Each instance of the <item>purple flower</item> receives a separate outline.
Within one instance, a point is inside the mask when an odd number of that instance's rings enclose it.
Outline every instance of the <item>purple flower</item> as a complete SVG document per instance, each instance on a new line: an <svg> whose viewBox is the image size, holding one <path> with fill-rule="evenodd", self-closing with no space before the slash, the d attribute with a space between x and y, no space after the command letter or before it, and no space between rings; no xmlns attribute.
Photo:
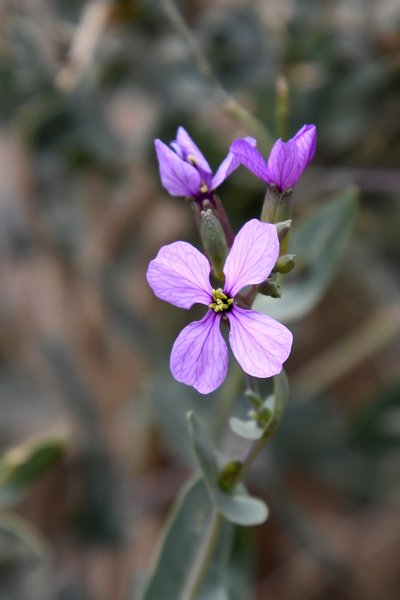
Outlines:
<svg viewBox="0 0 400 600"><path fill-rule="evenodd" d="M267 162L256 148L244 139L239 139L233 142L230 149L233 154L250 170L257 176L268 184L277 186L281 192L292 187L296 184L304 170L311 161L314 155L316 146L316 129L315 125L304 125L293 138L286 142L284 142L280 139L274 144Z"/></svg>
<svg viewBox="0 0 400 600"><path fill-rule="evenodd" d="M159 163L160 176L163 185L171 195L176 196L192 197L201 200L210 197L215 189L240 165L240 160L229 152L214 176L206 159L183 127L178 127L176 140L171 143L171 148L158 139L155 140L155 147ZM244 139L251 148L257 141L249 137Z"/></svg>
<svg viewBox="0 0 400 600"><path fill-rule="evenodd" d="M210 267L207 258L189 243L179 241L161 248L156 258L150 262L147 274L147 279L156 296L179 307L188 309L195 303L205 304L209 309L201 321L194 321L181 331L173 346L170 361L171 371L176 380L194 387L202 394L210 393L220 386L226 377L228 366L228 349L220 330L220 320L229 320L230 327L229 340L234 355L245 372L255 377L266 378L279 373L291 350L292 334L287 328L270 317L252 310L242 308L235 298L244 286L263 282L269 275L279 255L279 242L275 226L253 219L245 224L236 236L224 266L225 283L223 288L213 289L210 283Z"/></svg>

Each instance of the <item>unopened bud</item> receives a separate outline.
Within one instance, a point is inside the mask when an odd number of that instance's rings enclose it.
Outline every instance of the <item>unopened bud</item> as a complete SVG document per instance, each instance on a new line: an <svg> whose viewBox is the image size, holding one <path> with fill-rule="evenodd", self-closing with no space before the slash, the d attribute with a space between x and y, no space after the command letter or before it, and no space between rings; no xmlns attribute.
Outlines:
<svg viewBox="0 0 400 600"><path fill-rule="evenodd" d="M292 224L292 219L287 219L289 220L279 222L274 225L276 225L279 241L283 241L281 240L287 235L291 228Z"/></svg>
<svg viewBox="0 0 400 600"><path fill-rule="evenodd" d="M218 480L218 484L221 489L226 492L230 492L236 484L238 476L240 472L243 464L239 461L232 461L224 466L221 471Z"/></svg>
<svg viewBox="0 0 400 600"><path fill-rule="evenodd" d="M274 271L277 272L285 274L288 273L294 268L296 260L296 255L292 254L286 254L279 257L277 262L274 268Z"/></svg>
<svg viewBox="0 0 400 600"><path fill-rule="evenodd" d="M250 389L245 390L245 396L246 398L254 407L259 408L261 407L263 402L260 396L260 394Z"/></svg>
<svg viewBox="0 0 400 600"><path fill-rule="evenodd" d="M214 272L217 278L224 280L223 269L228 250L225 234L223 229L219 221L214 214L211 209L201 212L201 217L200 232L205 250L209 258Z"/></svg>
<svg viewBox="0 0 400 600"><path fill-rule="evenodd" d="M282 296L281 287L276 279L276 275L275 278L273 273L260 287L260 292L265 295L275 298L279 298Z"/></svg>

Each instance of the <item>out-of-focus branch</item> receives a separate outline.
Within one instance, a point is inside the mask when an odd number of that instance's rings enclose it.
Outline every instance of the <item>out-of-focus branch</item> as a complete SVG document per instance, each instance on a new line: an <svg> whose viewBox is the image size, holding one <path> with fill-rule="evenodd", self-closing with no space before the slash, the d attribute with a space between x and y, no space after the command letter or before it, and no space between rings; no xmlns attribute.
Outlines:
<svg viewBox="0 0 400 600"><path fill-rule="evenodd" d="M379 310L365 323L344 339L340 341L306 365L292 378L292 386L308 399L321 392L377 352L392 340L400 335L400 309L398 305L384 307Z"/></svg>
<svg viewBox="0 0 400 600"><path fill-rule="evenodd" d="M84 11L82 19L74 35L68 55L67 62L60 70L56 76L55 81L56 85L64 92L70 92L76 87L92 65L95 52L102 35L110 19L112 8L112 2L101 0L95 0L87 5Z"/></svg>
<svg viewBox="0 0 400 600"><path fill-rule="evenodd" d="M257 137L266 151L270 151L272 144L271 137L265 126L245 108L239 104L233 96L227 92L218 79L210 64L199 46L195 40L184 19L172 0L164 0L163 6L167 17L186 42L191 52L194 61L199 71L211 84L217 97L221 103L225 111L233 117Z"/></svg>

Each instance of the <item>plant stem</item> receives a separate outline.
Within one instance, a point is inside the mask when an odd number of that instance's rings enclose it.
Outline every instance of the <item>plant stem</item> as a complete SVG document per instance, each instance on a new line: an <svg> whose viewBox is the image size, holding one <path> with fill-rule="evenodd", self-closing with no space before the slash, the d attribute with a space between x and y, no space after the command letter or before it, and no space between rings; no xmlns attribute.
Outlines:
<svg viewBox="0 0 400 600"><path fill-rule="evenodd" d="M197 552L188 577L187 582L180 600L196 600L201 589L207 570L210 561L213 555L223 520L223 518L217 510L213 509L210 521Z"/></svg>

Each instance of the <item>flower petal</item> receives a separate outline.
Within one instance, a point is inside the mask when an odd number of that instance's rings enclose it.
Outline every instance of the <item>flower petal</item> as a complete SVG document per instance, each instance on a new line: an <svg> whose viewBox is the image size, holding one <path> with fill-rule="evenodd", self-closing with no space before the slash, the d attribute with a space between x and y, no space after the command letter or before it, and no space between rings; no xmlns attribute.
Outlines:
<svg viewBox="0 0 400 600"><path fill-rule="evenodd" d="M199 190L201 183L201 176L195 167L186 162L181 158L171 149L160 140L156 138L155 143L155 147L159 163L159 168L161 180L163 185L172 196L195 196L199 194Z"/></svg>
<svg viewBox="0 0 400 600"><path fill-rule="evenodd" d="M155 259L150 262L147 273L147 279L156 296L179 307L189 309L194 303L201 303L207 305L212 301L212 290L209 278L210 268L207 258L188 242L179 241L162 247Z"/></svg>
<svg viewBox="0 0 400 600"><path fill-rule="evenodd" d="M299 160L303 166L303 170L310 163L314 156L316 147L316 126L307 124L302 127L294 137L293 140L296 144L297 152L299 156Z"/></svg>
<svg viewBox="0 0 400 600"><path fill-rule="evenodd" d="M179 127L177 132L176 143L182 150L184 159L187 160L188 156L192 156L196 162L196 166L202 171L210 176L212 173L211 168L204 156L200 150L186 131L183 127Z"/></svg>
<svg viewBox="0 0 400 600"><path fill-rule="evenodd" d="M279 255L279 242L276 227L269 223L263 223L256 219L252 219L245 224L236 236L231 249L227 257L223 271L226 279L224 288L229 295L233 297L245 286L251 284L257 284L263 282L268 276L274 267Z"/></svg>
<svg viewBox="0 0 400 600"><path fill-rule="evenodd" d="M230 333L229 338L233 354L245 372L253 376L263 378L270 377L281 372L283 364L289 356L292 343L292 334L286 327L270 317L252 310L247 310L234 306L233 310L227 313L230 323Z"/></svg>
<svg viewBox="0 0 400 600"><path fill-rule="evenodd" d="M228 352L226 344L220 331L220 316L212 311L208 311L202 320L193 322L182 330L175 342L172 349L170 361L171 372L177 381L193 386L198 391L203 394L210 393L219 387L226 377L228 365Z"/></svg>
<svg viewBox="0 0 400 600"><path fill-rule="evenodd" d="M284 190L295 185L301 173L296 157L296 149L295 144L292 139L284 143L280 138L274 145L271 151L268 161L268 178L271 184L275 184L280 190Z"/></svg>
<svg viewBox="0 0 400 600"><path fill-rule="evenodd" d="M211 188L214 190L235 170L240 166L241 162L237 156L230 151L219 167L217 171L212 180ZM256 142L255 138L247 137L243 139L253 147L255 147L257 142Z"/></svg>
<svg viewBox="0 0 400 600"><path fill-rule="evenodd" d="M233 142L230 148L230 150L240 161L243 165L254 173L258 177L267 183L269 183L267 176L267 163L259 151L250 143L244 139L238 139Z"/></svg>
<svg viewBox="0 0 400 600"><path fill-rule="evenodd" d="M314 156L316 143L316 129L314 125L304 125L294 137L287 142L284 142L280 139L275 143L271 151L268 161L268 177L271 183L275 184L282 190L292 187L297 183L302 173Z"/></svg>

